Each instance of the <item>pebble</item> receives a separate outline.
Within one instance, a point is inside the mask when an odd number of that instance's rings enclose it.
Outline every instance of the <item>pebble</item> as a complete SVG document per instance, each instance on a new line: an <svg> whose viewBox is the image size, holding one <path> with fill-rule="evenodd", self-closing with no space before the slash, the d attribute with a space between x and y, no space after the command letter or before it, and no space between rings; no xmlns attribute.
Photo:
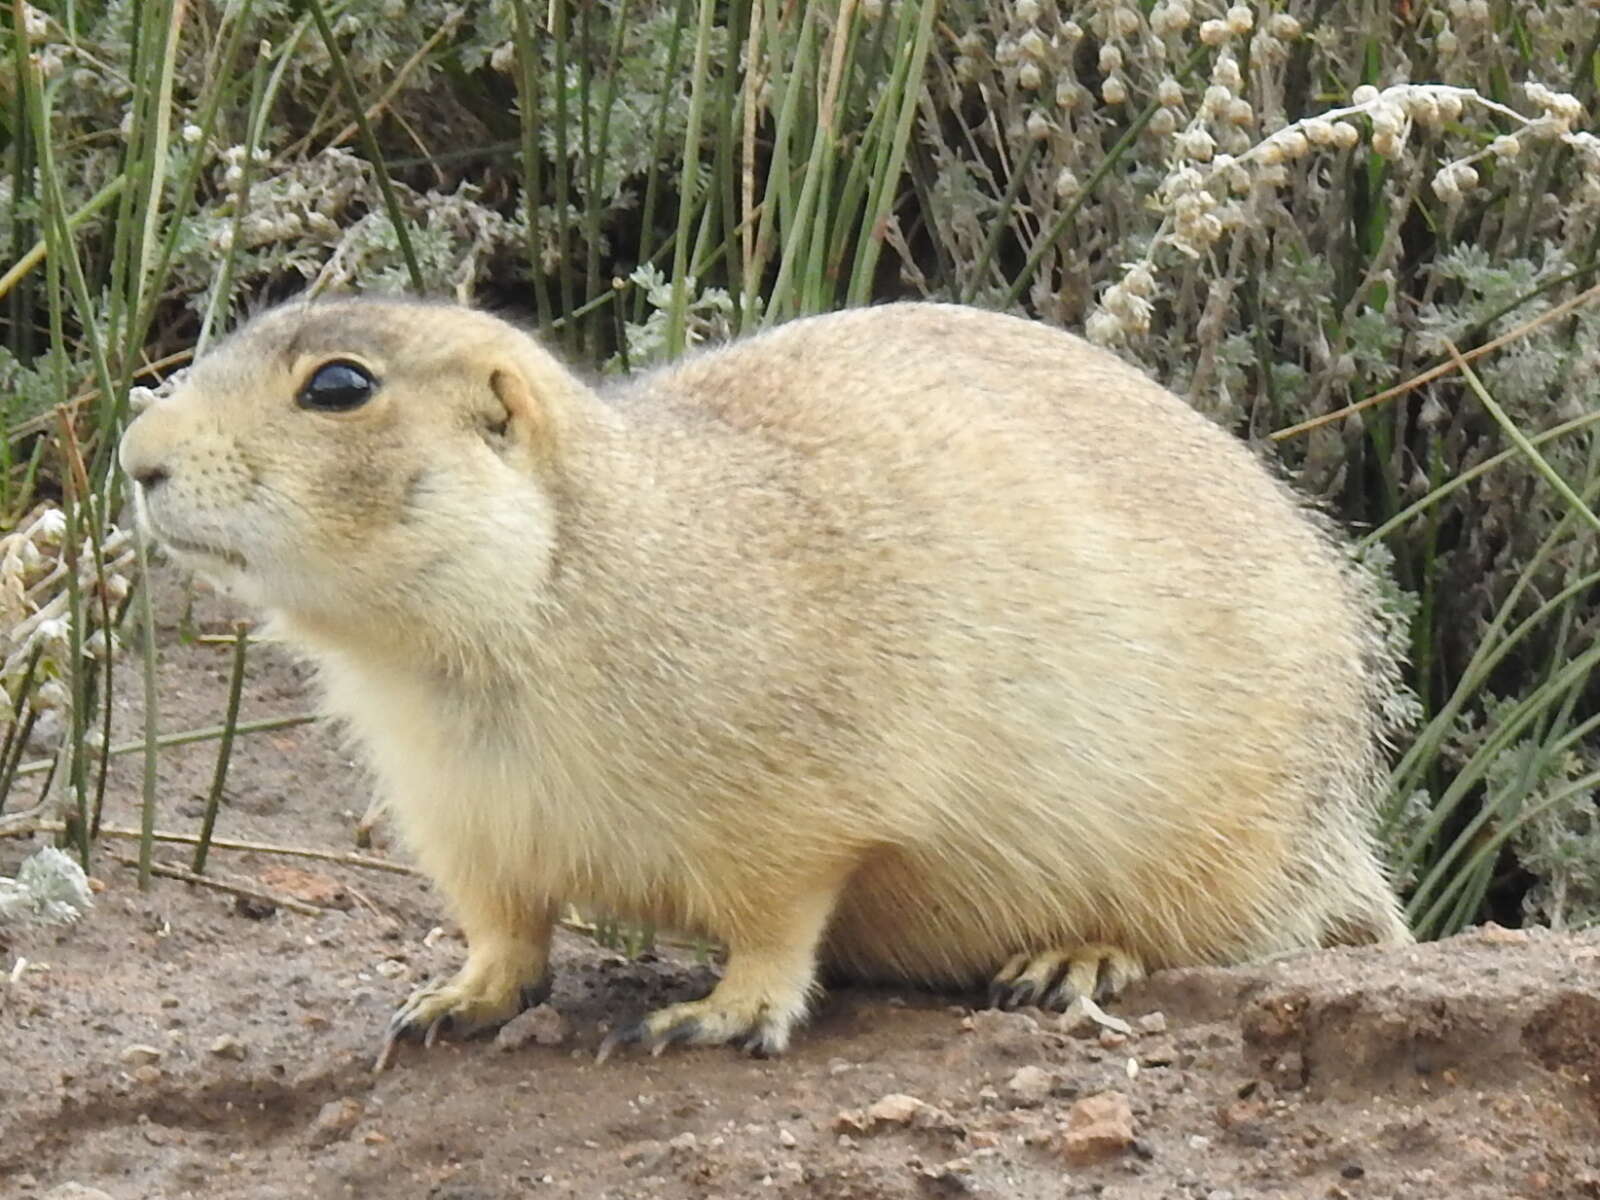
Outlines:
<svg viewBox="0 0 1600 1200"><path fill-rule="evenodd" d="M1014 1106L1031 1107L1044 1103L1054 1085L1050 1073L1035 1065L1025 1065L1017 1070L1006 1083L1006 1090Z"/></svg>
<svg viewBox="0 0 1600 1200"><path fill-rule="evenodd" d="M308 1137L313 1146L325 1146L348 1137L364 1113L364 1105L353 1097L341 1100L331 1101L323 1105L311 1125Z"/></svg>
<svg viewBox="0 0 1600 1200"><path fill-rule="evenodd" d="M918 1111L926 1106L924 1102L912 1096L900 1093L891 1093L876 1101L866 1112L869 1124L887 1123L898 1124L909 1124Z"/></svg>
<svg viewBox="0 0 1600 1200"><path fill-rule="evenodd" d="M1077 1100L1068 1113L1066 1127L1061 1136L1061 1152L1070 1163L1081 1165L1111 1157L1128 1149L1134 1143L1135 1131L1131 1103L1124 1093L1108 1091Z"/></svg>
<svg viewBox="0 0 1600 1200"><path fill-rule="evenodd" d="M516 1050L531 1041L541 1046L559 1046L567 1040L569 1031L566 1020L559 1011L546 1002L524 1011L501 1027L495 1038L495 1045L503 1051Z"/></svg>
<svg viewBox="0 0 1600 1200"><path fill-rule="evenodd" d="M65 1182L44 1193L42 1200L114 1200L105 1191L75 1182Z"/></svg>
<svg viewBox="0 0 1600 1200"><path fill-rule="evenodd" d="M146 1044L136 1044L125 1047L119 1054L120 1061L129 1065L146 1065L159 1062L163 1056L163 1052L160 1048Z"/></svg>
<svg viewBox="0 0 1600 1200"><path fill-rule="evenodd" d="M963 1127L950 1113L912 1096L901 1093L891 1093L882 1097L865 1110L842 1110L834 1119L834 1130L842 1135L841 1141L852 1133L867 1133L882 1125L895 1125L937 1132L964 1132Z"/></svg>
<svg viewBox="0 0 1600 1200"><path fill-rule="evenodd" d="M208 1047L208 1052L217 1057L239 1061L244 1059L247 1054L247 1048L244 1042L232 1034L223 1034L212 1041Z"/></svg>
<svg viewBox="0 0 1600 1200"><path fill-rule="evenodd" d="M1145 1035L1161 1034L1168 1031L1168 1023L1164 1012L1156 1011L1137 1017L1133 1023L1138 1033Z"/></svg>
<svg viewBox="0 0 1600 1200"><path fill-rule="evenodd" d="M777 1138L779 1145L785 1148L794 1148L797 1144L797 1140L793 1133L786 1129L780 1129Z"/></svg>

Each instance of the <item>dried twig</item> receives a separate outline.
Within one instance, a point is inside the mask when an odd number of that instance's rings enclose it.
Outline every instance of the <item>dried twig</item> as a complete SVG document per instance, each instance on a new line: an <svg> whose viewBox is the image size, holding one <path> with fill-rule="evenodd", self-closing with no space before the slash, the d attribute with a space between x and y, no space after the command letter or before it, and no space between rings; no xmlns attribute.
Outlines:
<svg viewBox="0 0 1600 1200"><path fill-rule="evenodd" d="M365 855L234 839L212 837L209 844L214 848L312 859L406 875L417 875L416 870L405 864ZM152 833L153 841L193 845L199 844L199 835L157 830ZM99 832L103 836L137 840L141 835L141 830L104 825ZM61 832L64 824L59 821L35 821L27 831Z"/></svg>
<svg viewBox="0 0 1600 1200"><path fill-rule="evenodd" d="M258 888L205 875L198 875L188 869L170 864L153 861L148 864L148 873L206 887L250 900L279 907L305 915L317 916L325 912L325 908L270 893ZM138 858L114 854L113 858L124 865L137 869L142 868Z"/></svg>
<svg viewBox="0 0 1600 1200"><path fill-rule="evenodd" d="M1281 441L1333 422L1401 395L1458 369L1458 362L1470 362L1524 336L1536 328L1565 315L1600 296L1600 284L1596 284L1500 336L1472 350L1437 365L1398 385L1340 409L1276 431L1267 436L1273 441Z"/></svg>

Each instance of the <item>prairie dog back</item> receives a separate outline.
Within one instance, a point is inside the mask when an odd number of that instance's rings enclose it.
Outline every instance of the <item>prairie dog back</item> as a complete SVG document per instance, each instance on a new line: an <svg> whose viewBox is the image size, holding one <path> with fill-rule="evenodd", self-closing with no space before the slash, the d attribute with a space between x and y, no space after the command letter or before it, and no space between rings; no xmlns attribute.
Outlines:
<svg viewBox="0 0 1600 1200"><path fill-rule="evenodd" d="M843 974L959 987L989 979L999 1001L1066 1004L1161 966L1226 961L1340 941L1406 939L1366 825L1383 776L1375 699L1390 677L1361 592L1339 553L1243 446L1117 359L1039 324L952 306L894 305L804 320L596 393L521 333L487 315L442 306L347 301L274 309L198 364L184 387L134 422L122 448L146 520L173 548L265 609L321 666L330 704L364 743L404 836L455 907L470 940L466 967L402 1005L391 1033L504 1020L544 978L554 907L568 900L721 938L730 950L724 979L707 999L655 1012L617 1040L723 1042L780 1050L804 1012L819 962ZM320 404L331 378L345 407Z"/></svg>

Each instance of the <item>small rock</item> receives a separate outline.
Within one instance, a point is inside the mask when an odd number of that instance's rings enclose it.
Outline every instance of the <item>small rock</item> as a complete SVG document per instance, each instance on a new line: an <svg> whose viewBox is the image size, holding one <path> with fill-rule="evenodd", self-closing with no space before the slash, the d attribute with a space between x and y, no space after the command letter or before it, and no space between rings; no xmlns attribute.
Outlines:
<svg viewBox="0 0 1600 1200"><path fill-rule="evenodd" d="M526 1045L529 1041L545 1046L561 1046L568 1038L568 1027L565 1018L551 1004L545 1003L526 1010L506 1023L497 1033L494 1043L503 1051L511 1051Z"/></svg>
<svg viewBox="0 0 1600 1200"><path fill-rule="evenodd" d="M120 1062L132 1066L154 1064L161 1060L163 1052L160 1048L146 1044L131 1044L123 1049L119 1055Z"/></svg>
<svg viewBox="0 0 1600 1200"><path fill-rule="evenodd" d="M1049 1096L1053 1083L1050 1073L1035 1065L1027 1065L1018 1069L1006 1083L1007 1093L1015 1106L1032 1107L1041 1104Z"/></svg>
<svg viewBox="0 0 1600 1200"><path fill-rule="evenodd" d="M1101 1028L1098 1037L1098 1043L1104 1049L1115 1049L1125 1046L1128 1041L1128 1035L1109 1028Z"/></svg>
<svg viewBox="0 0 1600 1200"><path fill-rule="evenodd" d="M1081 1165L1094 1162L1119 1154L1133 1145L1135 1133L1131 1105L1127 1096L1120 1092L1110 1091L1086 1097L1074 1103L1068 1114L1066 1127L1061 1136L1061 1152L1070 1163Z"/></svg>
<svg viewBox="0 0 1600 1200"><path fill-rule="evenodd" d="M862 1110L842 1110L836 1114L832 1124L833 1129L842 1136L846 1136L851 1133L863 1133L867 1131L868 1122Z"/></svg>
<svg viewBox="0 0 1600 1200"><path fill-rule="evenodd" d="M1492 922L1487 922L1476 931L1480 941L1492 945L1512 945L1525 943L1530 940L1530 933L1525 929L1513 929L1504 927Z"/></svg>
<svg viewBox="0 0 1600 1200"><path fill-rule="evenodd" d="M692 1153L698 1148L698 1142L696 1136L690 1132L684 1132L670 1139L668 1144L673 1151L682 1154Z"/></svg>
<svg viewBox="0 0 1600 1200"><path fill-rule="evenodd" d="M154 1146L166 1146L182 1139L171 1127L152 1121L140 1120L140 1132L146 1142Z"/></svg>
<svg viewBox="0 0 1600 1200"><path fill-rule="evenodd" d="M342 1100L330 1101L322 1106L309 1131L309 1141L314 1146L325 1146L348 1137L364 1112L363 1103L353 1098L347 1098Z"/></svg>
<svg viewBox="0 0 1600 1200"><path fill-rule="evenodd" d="M146 1064L134 1068L131 1074L135 1081L143 1085L149 1086L160 1082L162 1078L161 1068L152 1064Z"/></svg>
<svg viewBox="0 0 1600 1200"><path fill-rule="evenodd" d="M245 1043L235 1036L230 1034L223 1034L212 1041L208 1047L209 1053L217 1057L240 1061L246 1057L247 1049Z"/></svg>
<svg viewBox="0 0 1600 1200"><path fill-rule="evenodd" d="M883 1123L906 1125L910 1123L920 1109L926 1107L925 1103L919 1099L905 1094L891 1093L881 1098L868 1108L866 1114L869 1125Z"/></svg>
<svg viewBox="0 0 1600 1200"><path fill-rule="evenodd" d="M794 1148L797 1144L797 1140L792 1132L786 1129L780 1129L777 1138L779 1145L785 1148Z"/></svg>
<svg viewBox="0 0 1600 1200"><path fill-rule="evenodd" d="M964 1127L948 1112L906 1094L892 1093L881 1098L865 1110L843 1110L835 1116L833 1129L841 1135L841 1142L851 1134L867 1133L882 1125L895 1125L942 1133L964 1133Z"/></svg>
<svg viewBox="0 0 1600 1200"><path fill-rule="evenodd" d="M1168 1029L1168 1023L1164 1012L1156 1011L1137 1017L1133 1023L1137 1032L1142 1035L1150 1035L1166 1033Z"/></svg>
<svg viewBox="0 0 1600 1200"><path fill-rule="evenodd" d="M69 1182L58 1185L44 1194L41 1200L114 1200L105 1191L75 1182Z"/></svg>

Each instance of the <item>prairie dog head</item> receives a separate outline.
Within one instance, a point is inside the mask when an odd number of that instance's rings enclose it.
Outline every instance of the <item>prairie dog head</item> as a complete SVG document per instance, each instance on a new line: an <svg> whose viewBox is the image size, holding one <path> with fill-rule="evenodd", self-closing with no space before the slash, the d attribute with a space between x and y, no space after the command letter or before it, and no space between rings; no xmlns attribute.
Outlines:
<svg viewBox="0 0 1600 1200"><path fill-rule="evenodd" d="M130 425L120 444L120 462L133 483L139 520L179 561L244 599L306 628L348 634L414 610L471 612L493 595L503 605L508 582L537 596L552 561L559 476L556 451L583 386L530 339L495 317L457 307L403 301L341 300L317 303L291 302L254 320L194 365L169 396L157 400Z"/></svg>

